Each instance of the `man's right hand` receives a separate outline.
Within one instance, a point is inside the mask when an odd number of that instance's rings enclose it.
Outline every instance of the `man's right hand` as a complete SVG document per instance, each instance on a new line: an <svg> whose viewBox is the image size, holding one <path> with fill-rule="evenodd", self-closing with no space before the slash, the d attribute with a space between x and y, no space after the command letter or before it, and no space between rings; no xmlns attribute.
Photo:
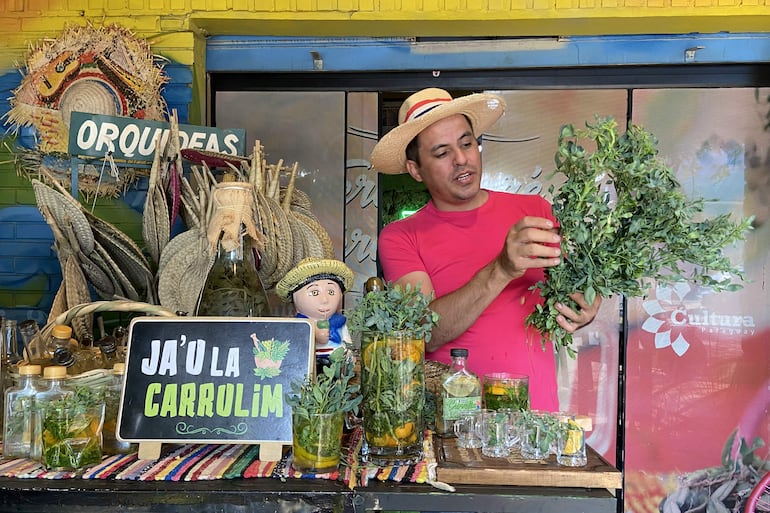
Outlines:
<svg viewBox="0 0 770 513"><path fill-rule="evenodd" d="M558 265L561 261L561 252L559 246L561 238L556 232L553 221L545 218L528 216L523 218L510 228L506 237L505 244L497 259L499 266L512 280L521 277L527 269L552 267Z"/></svg>

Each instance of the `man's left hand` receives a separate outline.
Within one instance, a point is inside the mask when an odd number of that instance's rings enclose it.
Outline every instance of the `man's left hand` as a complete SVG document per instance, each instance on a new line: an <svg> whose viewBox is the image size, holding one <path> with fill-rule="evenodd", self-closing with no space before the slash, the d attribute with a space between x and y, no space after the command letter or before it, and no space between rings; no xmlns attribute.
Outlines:
<svg viewBox="0 0 770 513"><path fill-rule="evenodd" d="M590 323L596 317L602 301L601 297L597 295L592 304L588 304L583 293L573 293L570 297L576 302L579 307L577 311L561 303L556 303L555 307L561 313L556 318L558 324L567 332L573 333L578 329Z"/></svg>

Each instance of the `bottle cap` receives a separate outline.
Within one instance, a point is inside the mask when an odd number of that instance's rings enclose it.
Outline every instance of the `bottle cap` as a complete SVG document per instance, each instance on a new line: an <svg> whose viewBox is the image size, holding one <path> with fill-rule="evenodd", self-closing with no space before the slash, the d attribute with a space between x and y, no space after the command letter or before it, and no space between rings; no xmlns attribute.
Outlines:
<svg viewBox="0 0 770 513"><path fill-rule="evenodd" d="M467 357L468 355L468 349L464 348L452 348L450 351L450 356L453 357Z"/></svg>
<svg viewBox="0 0 770 513"><path fill-rule="evenodd" d="M382 291L384 287L384 284L382 279L376 276L367 279L365 283L365 288L364 286L366 292L370 292L375 291L375 292Z"/></svg>
<svg viewBox="0 0 770 513"><path fill-rule="evenodd" d="M72 328L67 325L60 324L54 326L51 332L53 337L61 339L68 340L72 337Z"/></svg>
<svg viewBox="0 0 770 513"><path fill-rule="evenodd" d="M17 368L20 375L40 375L41 371L41 366L37 364L30 364L26 365L21 365Z"/></svg>
<svg viewBox="0 0 770 513"><path fill-rule="evenodd" d="M67 377L66 367L55 365L44 367L43 374L44 379L59 379Z"/></svg>
<svg viewBox="0 0 770 513"><path fill-rule="evenodd" d="M98 341L97 343L102 353L106 354L110 354L114 353L117 349L117 342L114 336L108 335Z"/></svg>
<svg viewBox="0 0 770 513"><path fill-rule="evenodd" d="M71 366L74 362L74 356L68 347L57 347L53 354L52 360L54 365L58 365L67 367Z"/></svg>
<svg viewBox="0 0 770 513"><path fill-rule="evenodd" d="M21 322L18 326L22 333L27 332L35 331L39 331L39 327L37 323L34 319L28 319Z"/></svg>

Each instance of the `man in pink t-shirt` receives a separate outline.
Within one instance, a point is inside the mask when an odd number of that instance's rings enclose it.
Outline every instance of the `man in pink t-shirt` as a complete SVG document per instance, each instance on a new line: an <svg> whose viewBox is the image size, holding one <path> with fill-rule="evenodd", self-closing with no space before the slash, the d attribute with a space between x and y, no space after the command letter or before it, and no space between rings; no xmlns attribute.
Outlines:
<svg viewBox="0 0 770 513"><path fill-rule="evenodd" d="M415 93L404 101L399 113L399 124L378 142L371 155L372 166L379 172L393 174L407 172L416 180L425 183L432 200L412 216L385 226L378 239L379 258L386 281L419 286L424 293L436 293L431 308L441 316L427 344L428 358L449 363L449 352L452 347L466 347L469 351L469 367L480 375L488 372L503 371L523 373L530 376L531 408L555 411L559 409L553 348L549 342L543 345L540 334L525 325L525 317L543 300L530 287L545 277L543 269L560 264L559 238L550 204L539 196L494 192L481 188L481 158L477 140L505 111L505 103L501 97L489 94L474 94L454 99L443 89L430 88ZM581 293L571 296L581 308L576 311L558 304L560 326L571 333L593 320L601 302L600 297L589 306Z"/></svg>

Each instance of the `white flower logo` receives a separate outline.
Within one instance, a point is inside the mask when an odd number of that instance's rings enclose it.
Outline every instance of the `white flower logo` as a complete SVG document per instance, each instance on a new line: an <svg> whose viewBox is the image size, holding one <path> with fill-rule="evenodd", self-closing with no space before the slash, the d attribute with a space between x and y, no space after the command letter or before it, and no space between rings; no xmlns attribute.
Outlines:
<svg viewBox="0 0 770 513"><path fill-rule="evenodd" d="M690 345L682 334L682 330L687 324L688 319L686 306L683 300L691 290L688 283L678 283L671 287L658 287L656 299L643 302L643 307L649 316L642 325L642 330L655 335L655 348L660 349L670 347L680 358L689 349Z"/></svg>

